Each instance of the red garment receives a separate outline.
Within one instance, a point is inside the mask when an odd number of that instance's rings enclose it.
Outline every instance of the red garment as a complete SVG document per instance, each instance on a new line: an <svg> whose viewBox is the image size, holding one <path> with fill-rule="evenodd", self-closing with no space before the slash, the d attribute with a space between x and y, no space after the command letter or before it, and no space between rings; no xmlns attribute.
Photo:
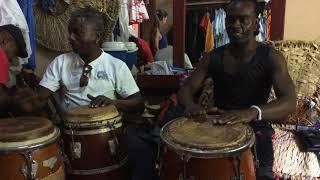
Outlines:
<svg viewBox="0 0 320 180"><path fill-rule="evenodd" d="M0 50L0 84L7 86L8 82L9 68L9 64L8 59L5 53L1 47Z"/></svg>
<svg viewBox="0 0 320 180"><path fill-rule="evenodd" d="M144 40L140 38L138 38L138 42L140 46L138 52L138 57L139 65L143 65L148 63L149 61L150 63L154 62L154 58L152 54L151 50L147 42Z"/></svg>
<svg viewBox="0 0 320 180"><path fill-rule="evenodd" d="M160 123L164 123L163 122L165 115L167 112L171 104L173 103L174 106L177 106L178 104L178 99L177 94L172 94L169 98L165 100L160 103L160 107L161 111L159 115L158 116L158 120Z"/></svg>
<svg viewBox="0 0 320 180"><path fill-rule="evenodd" d="M202 19L200 23L200 27L202 27L203 28L205 32L207 32L208 24L210 21L210 16L209 15L205 15Z"/></svg>

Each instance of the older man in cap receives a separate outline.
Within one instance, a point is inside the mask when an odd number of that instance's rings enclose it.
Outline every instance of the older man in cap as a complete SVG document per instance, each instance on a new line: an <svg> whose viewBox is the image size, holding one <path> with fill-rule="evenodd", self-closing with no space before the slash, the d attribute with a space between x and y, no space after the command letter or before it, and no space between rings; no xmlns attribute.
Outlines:
<svg viewBox="0 0 320 180"><path fill-rule="evenodd" d="M18 103L19 96L24 95L24 96L27 94L18 93L13 96L9 96L7 87L9 79L9 61L16 57L27 58L28 54L26 50L26 44L23 37L21 30L17 27L13 25L9 24L10 25L6 25L0 26L0 117L8 116L8 112L14 109L18 109L20 103Z"/></svg>

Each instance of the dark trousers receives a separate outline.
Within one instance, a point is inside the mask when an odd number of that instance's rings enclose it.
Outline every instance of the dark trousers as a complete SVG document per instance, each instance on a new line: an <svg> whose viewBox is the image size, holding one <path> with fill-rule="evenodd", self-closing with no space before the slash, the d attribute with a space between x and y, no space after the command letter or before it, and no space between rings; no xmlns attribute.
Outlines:
<svg viewBox="0 0 320 180"><path fill-rule="evenodd" d="M147 131L141 127L137 126L130 126L130 124L127 128L127 133L128 155L128 161L130 170L131 178L130 180L158 180L158 173L156 170L155 166L157 158L158 148L158 139L153 139Z"/></svg>
<svg viewBox="0 0 320 180"><path fill-rule="evenodd" d="M271 123L267 122L263 121L264 122L254 122L250 123L250 124L254 131L256 136L256 140L255 145L252 150L255 157L256 162L256 179L259 180L273 180L273 170L272 172L274 158L273 154L273 150L272 137L274 134L274 130L270 124Z"/></svg>

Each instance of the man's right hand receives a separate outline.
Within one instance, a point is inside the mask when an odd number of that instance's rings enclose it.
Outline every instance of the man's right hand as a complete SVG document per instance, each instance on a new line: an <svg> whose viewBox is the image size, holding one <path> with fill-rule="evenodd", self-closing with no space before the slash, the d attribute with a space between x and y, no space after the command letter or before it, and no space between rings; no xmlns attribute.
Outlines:
<svg viewBox="0 0 320 180"><path fill-rule="evenodd" d="M210 114L214 115L216 114L220 114L224 113L224 111L216 107L211 107L207 109L206 109L198 104L195 104L191 105L187 107L186 106L185 114L187 117L198 116L209 114L210 116Z"/></svg>
<svg viewBox="0 0 320 180"><path fill-rule="evenodd" d="M41 102L39 97L37 93L35 92L30 88L21 88L23 89L19 89L15 92L14 96L11 96L12 104L14 105L16 110L21 113L31 113L35 110L37 110L40 106L41 108Z"/></svg>

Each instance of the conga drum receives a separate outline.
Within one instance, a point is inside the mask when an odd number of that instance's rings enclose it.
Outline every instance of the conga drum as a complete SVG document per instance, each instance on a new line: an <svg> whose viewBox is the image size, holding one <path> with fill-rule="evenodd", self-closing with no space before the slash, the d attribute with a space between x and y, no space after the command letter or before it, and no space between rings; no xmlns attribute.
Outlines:
<svg viewBox="0 0 320 180"><path fill-rule="evenodd" d="M109 105L109 106L98 108L90 108L87 106L80 106L72 109L67 112L65 121L63 138L64 142L64 148L68 161L66 162L67 176L67 180L128 180L127 157L126 145L124 143L125 133L122 125L121 116L114 105Z"/></svg>
<svg viewBox="0 0 320 180"><path fill-rule="evenodd" d="M58 141L60 134L59 129L52 125L51 121L43 118L33 117L20 117L22 118L0 119L0 179L7 180L65 180L65 175L62 155Z"/></svg>
<svg viewBox="0 0 320 180"><path fill-rule="evenodd" d="M249 126L243 124L229 125L213 125L208 121L200 123L183 117L169 122L162 128L160 133L163 145L161 150L160 171L161 180L255 180L255 168L253 158L250 147L254 144L255 138L253 131Z"/></svg>

